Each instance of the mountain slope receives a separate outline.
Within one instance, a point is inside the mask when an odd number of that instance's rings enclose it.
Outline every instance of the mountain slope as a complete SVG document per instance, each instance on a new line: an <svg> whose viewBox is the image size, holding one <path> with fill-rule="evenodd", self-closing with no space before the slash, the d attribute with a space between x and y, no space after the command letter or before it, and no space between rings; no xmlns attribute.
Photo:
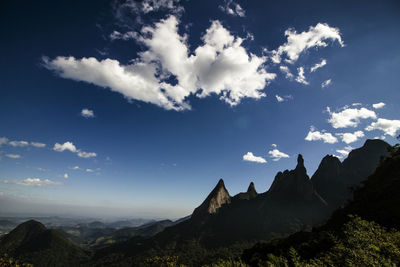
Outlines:
<svg viewBox="0 0 400 267"><path fill-rule="evenodd" d="M8 234L3 237L0 241L0 249L8 254L25 262L33 263L36 266L71 266L78 265L79 263L88 259L86 253L55 230L49 230L42 224L33 220L31 220L21 224Z"/></svg>

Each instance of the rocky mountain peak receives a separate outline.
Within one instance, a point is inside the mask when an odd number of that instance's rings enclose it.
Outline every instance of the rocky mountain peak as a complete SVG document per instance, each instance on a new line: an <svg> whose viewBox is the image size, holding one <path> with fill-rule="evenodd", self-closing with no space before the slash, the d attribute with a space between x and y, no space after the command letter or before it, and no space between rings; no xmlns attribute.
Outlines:
<svg viewBox="0 0 400 267"><path fill-rule="evenodd" d="M255 198L258 194L255 188L255 186L253 182L251 182L248 188L247 193L249 197L249 199Z"/></svg>
<svg viewBox="0 0 400 267"><path fill-rule="evenodd" d="M200 215L210 214L214 214L217 213L218 209L222 207L223 205L231 203L231 197L229 193L225 187L224 182L221 178L215 187L208 196L199 207L194 210L193 215L192 217L196 217Z"/></svg>

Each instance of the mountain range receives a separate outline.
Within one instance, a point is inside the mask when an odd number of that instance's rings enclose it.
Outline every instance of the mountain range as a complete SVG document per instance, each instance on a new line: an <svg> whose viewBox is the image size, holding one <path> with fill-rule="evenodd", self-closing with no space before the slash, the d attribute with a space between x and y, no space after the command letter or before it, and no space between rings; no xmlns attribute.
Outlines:
<svg viewBox="0 0 400 267"><path fill-rule="evenodd" d="M226 252L227 248L234 250L236 245L238 251L250 247L258 241L284 237L295 232L309 229L324 222L334 210L351 200L353 188L357 187L372 174L382 160L389 155L390 145L381 140L367 140L363 146L350 152L347 158L342 162L332 155L328 155L323 158L317 170L311 178L307 174L302 155L298 155L296 167L292 170L287 170L277 173L273 182L268 190L262 193L257 192L254 183L250 183L247 191L231 196L226 188L222 178L199 207L195 209L190 217L175 224L168 221L161 223L162 227L148 235L134 236L127 240L110 245L94 251L91 262L94 266L106 263L110 266L120 266L127 262L131 264L143 261L155 255L178 255L181 262L195 266L206 263L222 251L230 255L238 255ZM63 243L70 251L80 256L74 260L86 261L88 256L85 252L64 237L40 226L31 221L21 225L0 240L0 248L18 258L21 254L23 259L36 264L36 258L30 259L24 248L33 242L25 232L39 232L38 236L45 235L55 236L55 255L63 259L62 262L69 262L69 252L61 255L57 254L59 249L56 245ZM40 240L45 245L35 246L34 252L39 254L43 251L48 252L53 243L47 241L48 239L35 237L34 240ZM137 231L120 229L122 233ZM32 230L22 230L28 228Z"/></svg>

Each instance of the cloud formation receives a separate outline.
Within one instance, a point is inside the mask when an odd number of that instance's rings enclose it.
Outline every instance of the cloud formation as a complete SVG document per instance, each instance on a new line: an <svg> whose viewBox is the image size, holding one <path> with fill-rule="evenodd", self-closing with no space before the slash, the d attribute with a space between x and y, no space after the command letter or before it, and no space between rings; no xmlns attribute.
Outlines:
<svg viewBox="0 0 400 267"><path fill-rule="evenodd" d="M31 146L33 146L39 148L43 148L47 145L46 144L38 142L30 142Z"/></svg>
<svg viewBox="0 0 400 267"><path fill-rule="evenodd" d="M343 142L346 142L344 143L348 144L352 143L365 136L363 132L364 131L356 131L353 133L337 133L336 135L340 136Z"/></svg>
<svg viewBox="0 0 400 267"><path fill-rule="evenodd" d="M239 104L243 98L251 98L258 99L266 96L263 90L268 83L275 78L275 74L266 72L264 64L267 57L260 57L248 52L242 45L243 39L232 35L219 21L214 21L202 37L203 44L198 46L189 57L189 49L186 41L187 37L178 33L179 19L173 15L151 26L143 27L137 41L147 47L131 64L123 65L117 60L105 59L100 61L95 58L87 58L77 59L73 57L57 57L52 60L43 57L44 66L64 78L91 83L104 88L109 88L113 91L123 94L128 100L137 100L157 105L168 110L183 110L191 108L186 98L191 94L201 98L214 94L219 95L220 99L233 106ZM176 84L170 81L173 77L177 80Z"/></svg>
<svg viewBox="0 0 400 267"><path fill-rule="evenodd" d="M244 155L243 156L243 160L246 161L260 163L265 163L268 161L262 157L258 156L255 156L252 152L248 152Z"/></svg>
<svg viewBox="0 0 400 267"><path fill-rule="evenodd" d="M383 108L386 104L382 102L380 102L372 105L374 109L378 109Z"/></svg>
<svg viewBox="0 0 400 267"><path fill-rule="evenodd" d="M285 78L289 79L293 79L294 75L293 75L288 67L288 66L281 65L279 68L281 72L283 72L285 74Z"/></svg>
<svg viewBox="0 0 400 267"><path fill-rule="evenodd" d="M316 131L314 127L311 127L311 128L306 137L305 138L306 141L314 141L323 140L324 143L331 143L329 144L337 143L338 141L338 139L330 133L324 131L320 132L321 131Z"/></svg>
<svg viewBox="0 0 400 267"><path fill-rule="evenodd" d="M295 80L299 83L301 83L307 85L310 83L308 82L307 82L305 77L304 74L304 69L303 67L299 67L298 69L297 67L298 73L298 75Z"/></svg>
<svg viewBox="0 0 400 267"><path fill-rule="evenodd" d="M336 157L341 158L342 158L346 156L348 156L348 154L349 154L352 149L353 151L353 147L349 146L344 147L346 148L336 150L336 153L337 151L340 155Z"/></svg>
<svg viewBox="0 0 400 267"><path fill-rule="evenodd" d="M25 141L10 141L8 144L14 147L21 147L28 146L29 144L29 142Z"/></svg>
<svg viewBox="0 0 400 267"><path fill-rule="evenodd" d="M272 150L268 152L268 153L272 159L274 161L278 161L282 158L289 158L289 155L280 151L276 148Z"/></svg>
<svg viewBox="0 0 400 267"><path fill-rule="evenodd" d="M245 12L241 6L237 3L232 0L224 0L224 4L219 6L220 9L227 14L234 16L245 17Z"/></svg>
<svg viewBox="0 0 400 267"><path fill-rule="evenodd" d="M334 128L338 128L357 127L359 124L361 119L367 119L369 118L374 119L378 118L375 112L371 110L364 108L364 107L359 109L355 108L350 108L346 106L339 112L332 112L328 106L327 109L328 114L329 112L330 117L328 121L332 126Z"/></svg>
<svg viewBox="0 0 400 267"><path fill-rule="evenodd" d="M311 70L309 71L313 72L322 67L326 65L327 63L327 62L324 58L320 63L317 63L309 69Z"/></svg>
<svg viewBox="0 0 400 267"><path fill-rule="evenodd" d="M76 147L72 142L68 141L62 144L56 143L53 148L54 151L61 152L68 150L69 151L77 154L79 157L84 158L96 157L97 155L96 153L92 152L85 152L81 150L76 148Z"/></svg>
<svg viewBox="0 0 400 267"><path fill-rule="evenodd" d="M372 122L370 125L365 128L365 130L369 131L376 130L380 130L384 132L385 132L385 134L395 137L398 130L399 132L400 128L400 120L390 120L381 118L377 118L379 119L375 122Z"/></svg>
<svg viewBox="0 0 400 267"><path fill-rule="evenodd" d="M22 157L18 154L6 154L6 157L13 159L18 159Z"/></svg>
<svg viewBox="0 0 400 267"><path fill-rule="evenodd" d="M3 183L10 184L14 184L26 186L33 186L38 187L50 185L63 185L63 183L54 181L47 179L42 180L39 178L25 178L27 179L19 180L2 180Z"/></svg>
<svg viewBox="0 0 400 267"><path fill-rule="evenodd" d="M94 117L94 113L93 110L90 110L86 108L85 108L81 110L81 116L82 116L86 118L92 118Z"/></svg>
<svg viewBox="0 0 400 267"><path fill-rule="evenodd" d="M321 83L321 88L324 88L330 85L332 80L330 79L326 80L325 81Z"/></svg>
<svg viewBox="0 0 400 267"><path fill-rule="evenodd" d="M284 57L284 60L289 63L294 63L299 58L300 54L309 49L315 47L324 47L328 46L327 40L336 41L343 47L344 45L343 41L342 41L340 32L338 28L331 27L327 24L323 23L319 23L315 26L310 26L308 31L298 33L293 29L289 29L285 31L285 35L287 38L287 42L279 47L278 49L272 51L272 61L275 63L280 63Z"/></svg>

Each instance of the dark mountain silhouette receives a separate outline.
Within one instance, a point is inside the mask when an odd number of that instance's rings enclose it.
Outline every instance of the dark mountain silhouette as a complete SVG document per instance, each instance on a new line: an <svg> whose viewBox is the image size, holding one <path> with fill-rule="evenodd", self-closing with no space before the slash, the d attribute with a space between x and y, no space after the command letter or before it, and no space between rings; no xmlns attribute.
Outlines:
<svg viewBox="0 0 400 267"><path fill-rule="evenodd" d="M256 192L255 186L253 182L251 182L249 186L247 191L245 192L238 193L238 194L234 196L233 200L250 200L256 198L258 195L257 190Z"/></svg>
<svg viewBox="0 0 400 267"><path fill-rule="evenodd" d="M388 156L388 150L390 146L384 141L376 139L377 140L367 140L363 146L350 152L347 158L341 163L338 158L328 155L324 157L319 166L319 167L311 179L317 192L325 199L329 206L329 211L331 211L343 204L352 197L351 187L359 186L362 181L375 170L379 163L381 157Z"/></svg>
<svg viewBox="0 0 400 267"><path fill-rule="evenodd" d="M378 168L362 184L354 190L352 199L343 207L336 210L325 224L315 228L311 231L304 231L298 232L286 238L274 240L268 243L259 243L250 249L244 251L242 259L251 266L281 266L285 265L302 266L394 266L400 265L400 253L399 249L400 237L400 184L400 146L398 145L393 149L390 156L385 151L380 150L386 143L374 141L367 141L363 147L354 151L348 159L344 168L349 172L350 162L354 165L353 174L361 175L366 173L365 169L371 170L372 166L366 166L362 169L362 161L366 164L374 164L379 159L378 154L374 154L374 151L383 152L387 157L381 160ZM340 166L335 158L328 156L321 162L319 175L331 168L334 178L341 177ZM346 182L353 183L361 176L353 176L353 180ZM364 157L369 153L370 157Z"/></svg>
<svg viewBox="0 0 400 267"><path fill-rule="evenodd" d="M86 253L55 230L49 229L39 222L31 220L17 226L13 231L3 237L0 241L0 247L1 251L5 252L14 257L19 259L24 262L32 263L36 266L75 266L88 259Z"/></svg>

